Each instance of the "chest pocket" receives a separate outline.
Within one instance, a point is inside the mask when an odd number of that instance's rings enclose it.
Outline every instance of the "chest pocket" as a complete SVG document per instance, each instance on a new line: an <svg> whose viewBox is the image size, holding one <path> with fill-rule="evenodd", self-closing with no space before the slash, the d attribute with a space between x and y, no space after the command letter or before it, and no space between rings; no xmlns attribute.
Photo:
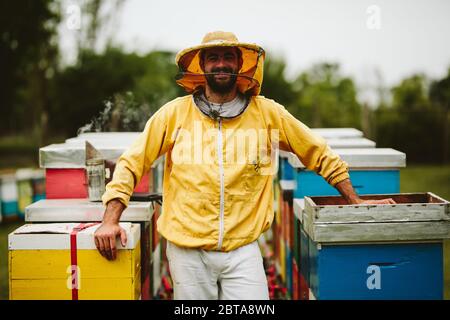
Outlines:
<svg viewBox="0 0 450 320"><path fill-rule="evenodd" d="M272 163L270 162L267 163L259 161L255 161L254 163L246 165L246 169L243 176L244 180L244 188L246 192L251 193L256 193L261 190L264 186L266 179L273 175L272 171Z"/></svg>

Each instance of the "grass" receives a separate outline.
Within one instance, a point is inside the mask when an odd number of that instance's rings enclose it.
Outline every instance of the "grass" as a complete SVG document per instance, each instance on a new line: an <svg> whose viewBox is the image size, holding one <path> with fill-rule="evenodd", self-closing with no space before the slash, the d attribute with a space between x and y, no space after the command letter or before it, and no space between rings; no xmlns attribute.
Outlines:
<svg viewBox="0 0 450 320"><path fill-rule="evenodd" d="M26 167L39 167L39 152L38 152L40 145L32 135L27 135L2 136L0 138L0 169L14 169ZM47 141L43 142L43 145L48 145L54 143L64 143L65 137L59 135L55 135L48 138Z"/></svg>
<svg viewBox="0 0 450 320"><path fill-rule="evenodd" d="M450 200L450 165L441 166L435 165L410 165L406 168L401 170L401 193L416 192L432 192L441 197L447 200ZM0 224L0 299L8 299L8 248L7 237L9 233L24 223L22 222L15 222L11 223L4 223Z"/></svg>
<svg viewBox="0 0 450 320"><path fill-rule="evenodd" d="M438 196L450 201L450 165L410 165L406 168L401 170L400 177L400 187L402 193L417 192L432 192Z"/></svg>

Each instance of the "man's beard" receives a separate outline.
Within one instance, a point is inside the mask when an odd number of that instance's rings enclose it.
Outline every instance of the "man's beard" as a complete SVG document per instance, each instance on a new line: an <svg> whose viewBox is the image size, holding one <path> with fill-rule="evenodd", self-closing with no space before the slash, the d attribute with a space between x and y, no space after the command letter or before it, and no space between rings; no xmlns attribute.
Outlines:
<svg viewBox="0 0 450 320"><path fill-rule="evenodd" d="M212 91L219 94L226 94L232 91L232 90L235 86L237 78L236 72L230 68L224 67L226 68L216 68L211 70L211 73L220 73L220 72L232 74L227 82L223 83L219 82L217 82L215 78L215 74L207 74L205 75L206 79L207 82Z"/></svg>

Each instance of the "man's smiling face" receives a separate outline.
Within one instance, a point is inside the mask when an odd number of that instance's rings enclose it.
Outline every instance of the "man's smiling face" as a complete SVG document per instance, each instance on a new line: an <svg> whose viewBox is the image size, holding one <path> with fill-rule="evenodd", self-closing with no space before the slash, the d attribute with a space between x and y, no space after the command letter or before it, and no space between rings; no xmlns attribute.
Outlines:
<svg viewBox="0 0 450 320"><path fill-rule="evenodd" d="M233 47L216 47L212 48L206 49L202 53L202 67L206 75L205 75L208 85L212 91L220 94L224 94L230 92L235 87L237 78L236 74L238 73L242 62L237 48ZM216 73L214 74L207 74L209 73Z"/></svg>

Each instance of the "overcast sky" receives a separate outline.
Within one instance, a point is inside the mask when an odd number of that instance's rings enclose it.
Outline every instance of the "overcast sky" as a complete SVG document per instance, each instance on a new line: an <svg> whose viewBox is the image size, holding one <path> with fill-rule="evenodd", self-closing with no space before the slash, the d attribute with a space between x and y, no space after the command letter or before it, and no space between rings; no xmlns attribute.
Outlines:
<svg viewBox="0 0 450 320"><path fill-rule="evenodd" d="M320 61L338 62L344 74L352 76L361 88L373 86L377 82L374 70L379 69L385 85L393 85L403 78L417 72L422 72L433 78L444 76L450 66L450 0L409 1L405 0L376 1L358 0L321 0L311 1L289 0L229 0L225 1L197 0L188 1L174 0L155 1L143 0L127 0L114 23L114 42L123 46L126 50L144 53L154 49L166 49L176 51L199 43L206 32L216 30L233 31L241 41L258 43L265 48L268 54L285 57L288 65L288 76L293 76ZM66 31L62 37L62 46L68 58L71 54L70 31Z"/></svg>

